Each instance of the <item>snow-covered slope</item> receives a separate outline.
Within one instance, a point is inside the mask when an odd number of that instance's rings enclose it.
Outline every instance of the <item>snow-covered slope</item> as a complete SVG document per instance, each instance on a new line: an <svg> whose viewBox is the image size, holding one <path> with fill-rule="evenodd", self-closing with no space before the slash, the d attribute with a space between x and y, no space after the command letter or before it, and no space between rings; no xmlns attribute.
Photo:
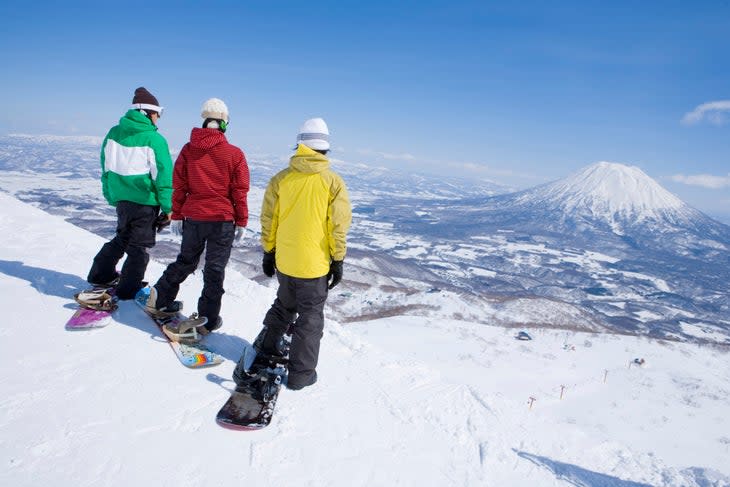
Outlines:
<svg viewBox="0 0 730 487"><path fill-rule="evenodd" d="M71 294L84 286L83 276L103 239L0 192L0 292L4 321L0 334L5 354L0 365L0 486L86 486L167 485L428 486L729 486L730 472L727 461L730 444L730 356L726 349L655 341L634 337L533 329L533 342L517 342L511 330L451 320L399 317L347 325L328 320L322 346L319 384L300 392L282 391L273 424L261 432L232 432L216 426L214 416L233 384L228 380L243 343L254 336L275 292L272 280L261 286L234 271L228 272L223 307L224 329L205 340L228 361L208 371L182 368L147 317L130 302L122 302L111 326L88 332L67 332L63 326L74 308ZM189 305L195 303L202 284L198 273L183 284L180 297ZM146 277L154 281L164 269L163 263L151 261ZM628 367L636 356L646 359L645 367Z"/></svg>

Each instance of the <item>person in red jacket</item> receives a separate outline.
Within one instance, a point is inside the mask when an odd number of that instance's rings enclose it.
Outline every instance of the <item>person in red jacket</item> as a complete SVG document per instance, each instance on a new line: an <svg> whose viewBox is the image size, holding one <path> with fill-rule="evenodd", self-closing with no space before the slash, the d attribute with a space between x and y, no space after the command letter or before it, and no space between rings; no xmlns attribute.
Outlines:
<svg viewBox="0 0 730 487"><path fill-rule="evenodd" d="M204 284L197 308L198 316L207 318L207 324L192 330L192 337L185 335L187 339L197 340L197 333L204 334L219 328L222 324L220 313L225 269L229 259L233 242L241 239L248 221L247 195L250 183L247 161L241 149L229 143L224 135L229 121L228 109L222 100L213 97L203 104L201 116L204 120L202 128L193 128L189 142L182 149L174 165L171 225L172 232L182 236L181 249L176 261L170 264L158 281L150 290L150 295L146 304L147 311L154 316L168 316L180 310L182 306L180 302L175 300L181 283L197 268L201 255L205 249L205 263L203 273ZM164 330L172 340L180 339L181 330L169 329Z"/></svg>

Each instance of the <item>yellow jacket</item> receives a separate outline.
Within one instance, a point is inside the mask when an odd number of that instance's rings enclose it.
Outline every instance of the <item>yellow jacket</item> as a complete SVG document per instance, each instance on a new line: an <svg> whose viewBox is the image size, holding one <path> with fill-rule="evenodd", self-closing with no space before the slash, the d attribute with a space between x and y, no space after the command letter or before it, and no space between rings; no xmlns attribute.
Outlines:
<svg viewBox="0 0 730 487"><path fill-rule="evenodd" d="M268 252L276 250L276 268L284 274L299 278L316 278L328 274L331 260L344 260L346 253L346 237L351 221L351 207L346 186L341 177L330 169L327 157L299 143L296 153L291 157L289 167L281 171L271 179L265 193L261 211L262 243L263 249Z"/></svg>

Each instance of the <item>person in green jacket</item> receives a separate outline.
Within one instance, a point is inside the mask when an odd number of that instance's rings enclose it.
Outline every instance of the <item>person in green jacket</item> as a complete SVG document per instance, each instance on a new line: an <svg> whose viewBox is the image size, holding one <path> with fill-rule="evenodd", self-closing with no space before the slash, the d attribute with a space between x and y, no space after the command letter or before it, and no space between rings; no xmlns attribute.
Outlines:
<svg viewBox="0 0 730 487"><path fill-rule="evenodd" d="M280 356L286 353L285 334L291 336L286 387L291 390L298 390L314 384L317 380L316 370L324 324L324 307L329 290L339 284L343 276L343 263L346 253L346 238L351 222L351 206L346 185L341 177L331 169L327 154L330 148L328 127L322 118L313 118L304 122L297 137L297 148L287 168L279 172L270 180L265 193L260 215L261 227L261 241L264 253L262 267L264 274L269 277L277 276L279 284L276 298L263 320L264 327L252 344L259 355ZM238 387L245 389L256 377L247 370L244 353L232 375Z"/></svg>
<svg viewBox="0 0 730 487"><path fill-rule="evenodd" d="M163 111L156 98L144 86L135 90L131 108L107 134L101 147L101 178L103 194L108 203L116 208L117 224L115 237L104 245L95 257L87 278L88 282L96 286L110 286L116 283L116 294L120 300L133 299L138 290L143 287L143 279L149 259L148 250L156 244L156 233L170 223L173 166L167 142L159 132L156 124ZM127 257L119 274L115 268L126 252Z"/></svg>

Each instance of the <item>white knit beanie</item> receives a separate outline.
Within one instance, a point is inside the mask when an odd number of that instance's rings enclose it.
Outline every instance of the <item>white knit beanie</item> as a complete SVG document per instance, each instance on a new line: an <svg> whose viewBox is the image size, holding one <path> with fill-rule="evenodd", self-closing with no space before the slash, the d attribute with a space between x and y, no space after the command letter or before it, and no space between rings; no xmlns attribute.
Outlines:
<svg viewBox="0 0 730 487"><path fill-rule="evenodd" d="M301 127L297 136L297 143L302 144L314 150L330 150L329 136L329 132L326 122L321 118L313 118L304 122L304 123Z"/></svg>
<svg viewBox="0 0 730 487"><path fill-rule="evenodd" d="M208 118L225 121L227 123L229 120L228 108L223 101L217 98L211 98L204 102L201 111L201 115L203 119L208 119Z"/></svg>

